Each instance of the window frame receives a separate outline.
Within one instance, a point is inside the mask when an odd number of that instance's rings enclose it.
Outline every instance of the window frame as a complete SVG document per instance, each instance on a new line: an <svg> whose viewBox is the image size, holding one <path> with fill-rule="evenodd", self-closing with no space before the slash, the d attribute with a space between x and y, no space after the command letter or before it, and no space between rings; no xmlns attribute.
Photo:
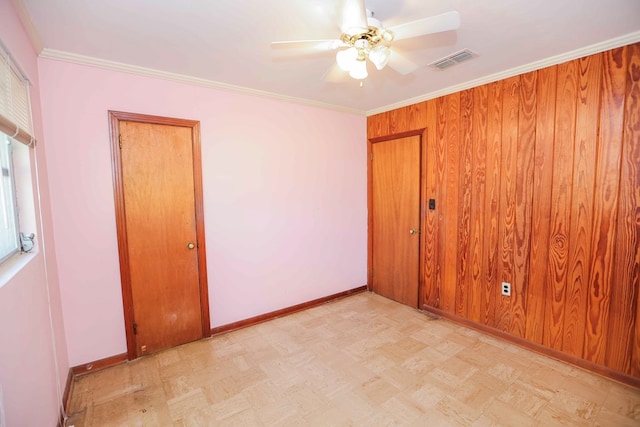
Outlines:
<svg viewBox="0 0 640 427"><path fill-rule="evenodd" d="M9 192L10 206L5 205L6 200L2 200L2 207L4 212L0 212L7 217L11 217L13 229L13 236L15 243L12 248L5 253L0 253L0 265L17 253L21 252L22 248L20 236L20 227L19 210L16 181L14 171L13 152L14 154L13 146L14 142L12 138L4 133L0 131L0 144L6 144L7 164L9 184L8 186ZM4 165L0 163L0 169L4 169ZM2 180L5 179L3 170ZM4 146L0 149L4 150ZM4 186L4 182L0 185ZM7 212L10 208L11 212Z"/></svg>
<svg viewBox="0 0 640 427"><path fill-rule="evenodd" d="M37 185L34 186L33 175L35 156L35 143L31 102L30 82L0 39L0 144L8 144L0 149L6 152L7 165L2 159L1 169L7 168L8 176L2 175L2 184L0 207L0 221L4 229L4 223L9 224L10 233L5 234L1 239L9 243L0 245L0 287L32 257L19 257L19 262L17 256L31 251L33 245L25 253L21 226L34 231L38 226L35 214L38 194Z"/></svg>

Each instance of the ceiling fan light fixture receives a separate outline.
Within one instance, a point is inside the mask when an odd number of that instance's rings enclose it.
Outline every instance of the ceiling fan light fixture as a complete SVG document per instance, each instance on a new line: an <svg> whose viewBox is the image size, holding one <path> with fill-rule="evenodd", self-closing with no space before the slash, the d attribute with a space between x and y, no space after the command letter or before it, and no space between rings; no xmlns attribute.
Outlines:
<svg viewBox="0 0 640 427"><path fill-rule="evenodd" d="M350 71L354 66L357 61L359 54L358 50L352 46L351 48L339 51L336 55L336 61L339 67L344 71Z"/></svg>
<svg viewBox="0 0 640 427"><path fill-rule="evenodd" d="M358 39L354 42L354 47L358 49L359 50L368 50L371 45L370 41L367 38L363 37Z"/></svg>
<svg viewBox="0 0 640 427"><path fill-rule="evenodd" d="M353 78L358 80L362 80L368 77L368 73L366 67L366 61L363 59L359 59L355 61L353 66L349 72L349 75Z"/></svg>
<svg viewBox="0 0 640 427"><path fill-rule="evenodd" d="M373 10L366 9L364 0L345 0L340 2L341 33L339 39L333 40L305 40L271 43L277 46L285 44L295 47L301 45L311 45L322 51L338 50L336 54L336 66L332 70L341 70L347 72L352 78L360 80L362 88L363 80L368 77L367 64L369 60L380 71L388 65L393 70L403 75L409 74L420 67L395 50L391 50L392 41L416 37L448 31L456 30L460 25L460 17L457 11L448 12L384 28L382 22L374 16ZM473 56L464 52L459 52L446 59L456 63ZM436 67L441 68L439 61Z"/></svg>
<svg viewBox="0 0 640 427"><path fill-rule="evenodd" d="M380 45L373 49L369 53L369 58L375 66L377 70L382 70L386 66L389 61L390 57L390 50L388 46Z"/></svg>

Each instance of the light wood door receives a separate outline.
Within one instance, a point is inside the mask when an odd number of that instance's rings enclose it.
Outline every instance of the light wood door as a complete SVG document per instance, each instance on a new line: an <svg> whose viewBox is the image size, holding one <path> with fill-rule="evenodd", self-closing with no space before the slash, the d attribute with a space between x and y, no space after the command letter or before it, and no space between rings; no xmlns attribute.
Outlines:
<svg viewBox="0 0 640 427"><path fill-rule="evenodd" d="M134 357L199 339L204 335L209 320L203 321L203 303L199 254L204 248L198 240L196 210L196 181L194 172L193 127L122 120L118 122L121 181L125 235L118 238L127 242L120 247L126 254L123 278L129 285L123 292L130 291L132 341Z"/></svg>
<svg viewBox="0 0 640 427"><path fill-rule="evenodd" d="M417 307L419 287L419 270L420 186L420 136L412 136L372 144L372 210L373 214L372 235L372 290L376 293L410 306Z"/></svg>

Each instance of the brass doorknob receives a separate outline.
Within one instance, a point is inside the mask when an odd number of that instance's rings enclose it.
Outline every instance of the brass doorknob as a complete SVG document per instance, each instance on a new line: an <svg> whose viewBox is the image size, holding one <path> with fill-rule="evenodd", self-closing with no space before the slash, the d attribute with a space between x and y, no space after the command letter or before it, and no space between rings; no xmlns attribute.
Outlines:
<svg viewBox="0 0 640 427"><path fill-rule="evenodd" d="M189 249L193 249L195 248L195 244L191 242L190 241L187 245L188 250Z"/></svg>
<svg viewBox="0 0 640 427"><path fill-rule="evenodd" d="M409 230L410 234L415 234L419 231L417 230L413 228Z"/></svg>

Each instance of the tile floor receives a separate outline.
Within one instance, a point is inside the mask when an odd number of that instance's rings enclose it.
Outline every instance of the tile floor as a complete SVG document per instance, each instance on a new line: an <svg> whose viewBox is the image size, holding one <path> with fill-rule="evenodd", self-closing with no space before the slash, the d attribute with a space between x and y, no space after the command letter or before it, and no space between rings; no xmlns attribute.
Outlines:
<svg viewBox="0 0 640 427"><path fill-rule="evenodd" d="M80 377L76 380L70 404L68 426L508 426L640 426L640 390L631 388L441 319L437 320L415 310L370 293L362 293L265 323L193 343Z"/></svg>

